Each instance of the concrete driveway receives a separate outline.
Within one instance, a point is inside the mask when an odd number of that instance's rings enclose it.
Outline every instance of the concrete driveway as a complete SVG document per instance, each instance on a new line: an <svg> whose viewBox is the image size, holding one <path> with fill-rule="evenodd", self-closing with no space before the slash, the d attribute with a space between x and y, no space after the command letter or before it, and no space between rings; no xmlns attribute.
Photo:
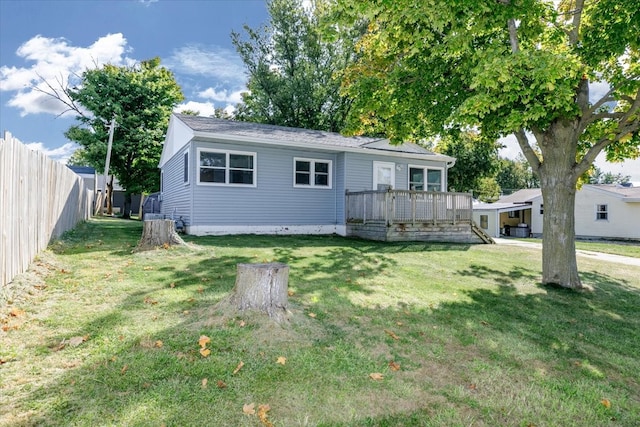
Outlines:
<svg viewBox="0 0 640 427"><path fill-rule="evenodd" d="M627 265L640 266L640 258L629 257L592 251L576 250L577 255L593 259ZM542 250L542 243L530 242L505 238L493 238L496 244L518 246Z"/></svg>

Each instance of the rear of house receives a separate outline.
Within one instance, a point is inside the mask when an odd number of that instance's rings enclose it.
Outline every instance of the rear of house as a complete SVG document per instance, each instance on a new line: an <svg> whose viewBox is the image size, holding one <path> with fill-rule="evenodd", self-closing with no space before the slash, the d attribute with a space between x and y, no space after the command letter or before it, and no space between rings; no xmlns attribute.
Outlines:
<svg viewBox="0 0 640 427"><path fill-rule="evenodd" d="M259 234L346 234L345 192L382 189L409 189L447 192L447 170L456 162L453 158L433 153L417 145L408 143L396 146L383 139L343 136L333 133L175 114L171 118L159 167L161 171L161 211L164 217L184 220L187 233L196 235L252 233Z"/></svg>

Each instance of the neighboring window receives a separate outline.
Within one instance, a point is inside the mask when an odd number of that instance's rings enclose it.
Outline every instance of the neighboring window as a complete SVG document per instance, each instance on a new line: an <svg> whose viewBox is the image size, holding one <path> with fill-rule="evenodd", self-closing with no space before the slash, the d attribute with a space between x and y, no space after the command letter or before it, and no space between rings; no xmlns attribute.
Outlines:
<svg viewBox="0 0 640 427"><path fill-rule="evenodd" d="M294 186L308 187L331 188L331 161L327 160L319 160L298 158L294 158Z"/></svg>
<svg viewBox="0 0 640 427"><path fill-rule="evenodd" d="M442 177L443 173L443 169L434 169L422 167L409 167L409 189L419 191L443 191L443 181Z"/></svg>
<svg viewBox="0 0 640 427"><path fill-rule="evenodd" d="M596 205L596 220L608 220L608 205L604 204L598 204L600 205Z"/></svg>
<svg viewBox="0 0 640 427"><path fill-rule="evenodd" d="M544 214L544 205L542 204L541 203L540 208L539 212L541 216L542 215Z"/></svg>
<svg viewBox="0 0 640 427"><path fill-rule="evenodd" d="M520 211L511 211L509 212L508 213L508 218L520 218Z"/></svg>
<svg viewBox="0 0 640 427"><path fill-rule="evenodd" d="M256 153L198 149L199 165L198 184L227 185L241 185L256 186Z"/></svg>
<svg viewBox="0 0 640 427"><path fill-rule="evenodd" d="M482 229L488 229L488 215L480 215L480 225Z"/></svg>
<svg viewBox="0 0 640 427"><path fill-rule="evenodd" d="M185 184L189 182L189 167L188 163L189 158L187 150L184 154L183 176L183 181Z"/></svg>

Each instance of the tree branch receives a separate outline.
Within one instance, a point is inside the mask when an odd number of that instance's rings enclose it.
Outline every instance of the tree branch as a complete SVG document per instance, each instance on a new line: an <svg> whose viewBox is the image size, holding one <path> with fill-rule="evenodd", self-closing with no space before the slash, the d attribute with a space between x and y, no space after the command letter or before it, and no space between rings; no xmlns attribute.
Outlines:
<svg viewBox="0 0 640 427"><path fill-rule="evenodd" d="M63 83L64 79L56 77L56 81L60 89L55 88L52 84L38 73L36 71L36 74L41 81L47 86L50 91L45 90L37 86L33 86L33 90L54 98L66 106L66 109L56 116L56 118L61 116L68 112L73 111L83 117L86 117L79 107L69 95L69 87L64 87Z"/></svg>
<svg viewBox="0 0 640 427"><path fill-rule="evenodd" d="M530 145L529 140L525 132L522 128L517 131L514 134L523 153L533 170L537 174L541 164L540 160L538 156L535 152Z"/></svg>
<svg viewBox="0 0 640 427"><path fill-rule="evenodd" d="M578 43L579 39L579 33L581 22L581 17L584 5L584 0L576 0L576 6L573 12L573 19L571 31L569 33L569 40L570 44L574 46Z"/></svg>

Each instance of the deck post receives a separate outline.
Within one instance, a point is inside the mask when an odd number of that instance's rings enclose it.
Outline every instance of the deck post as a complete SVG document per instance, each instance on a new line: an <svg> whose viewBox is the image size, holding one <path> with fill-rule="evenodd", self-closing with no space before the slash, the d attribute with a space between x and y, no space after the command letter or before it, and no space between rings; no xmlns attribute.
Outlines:
<svg viewBox="0 0 640 427"><path fill-rule="evenodd" d="M366 223L366 193L363 193L363 225L367 224Z"/></svg>
<svg viewBox="0 0 640 427"><path fill-rule="evenodd" d="M437 193L435 192L432 193L433 201L433 225L435 226L437 223Z"/></svg>
<svg viewBox="0 0 640 427"><path fill-rule="evenodd" d="M415 225L416 219L416 193L410 192L409 195L410 195L411 205L412 220L412 224Z"/></svg>
<svg viewBox="0 0 640 427"><path fill-rule="evenodd" d="M456 206L457 197L454 195L452 195L453 214L453 225L456 225L457 205Z"/></svg>

